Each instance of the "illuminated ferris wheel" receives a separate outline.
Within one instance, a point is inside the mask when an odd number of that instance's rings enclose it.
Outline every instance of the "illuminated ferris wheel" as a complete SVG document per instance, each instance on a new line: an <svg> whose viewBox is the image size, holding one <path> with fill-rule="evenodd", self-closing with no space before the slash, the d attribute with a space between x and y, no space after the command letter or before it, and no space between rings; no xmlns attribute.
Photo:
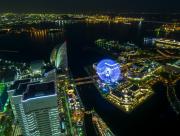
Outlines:
<svg viewBox="0 0 180 136"><path fill-rule="evenodd" d="M101 80L107 83L114 83L118 81L121 77L121 72L119 63L118 63L113 60L109 59L105 59L101 61L97 64L96 71Z"/></svg>

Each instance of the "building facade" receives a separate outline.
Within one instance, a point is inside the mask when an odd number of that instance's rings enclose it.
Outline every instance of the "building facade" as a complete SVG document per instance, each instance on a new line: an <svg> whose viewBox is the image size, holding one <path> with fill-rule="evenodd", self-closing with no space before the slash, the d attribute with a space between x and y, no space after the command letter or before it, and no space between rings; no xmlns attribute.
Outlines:
<svg viewBox="0 0 180 136"><path fill-rule="evenodd" d="M12 97L15 91L19 86L19 84L23 83L30 82L30 79L25 79L23 80L16 80L7 92L8 92L8 95L10 102L13 112L15 121L16 121L18 117L17 116L17 115L14 103L12 99Z"/></svg>
<svg viewBox="0 0 180 136"><path fill-rule="evenodd" d="M60 136L60 126L58 112L57 97L55 83L53 82L50 82L46 83L38 83L30 85L28 85L27 89L22 98L22 103L25 115L27 121L27 125L29 133L29 136Z"/></svg>

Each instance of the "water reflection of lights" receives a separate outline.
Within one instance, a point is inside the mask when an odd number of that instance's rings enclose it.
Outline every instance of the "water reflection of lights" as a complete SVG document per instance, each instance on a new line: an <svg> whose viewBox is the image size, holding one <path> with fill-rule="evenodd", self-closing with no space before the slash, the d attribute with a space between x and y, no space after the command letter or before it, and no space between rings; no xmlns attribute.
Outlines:
<svg viewBox="0 0 180 136"><path fill-rule="evenodd" d="M56 38L63 37L64 33L63 29L35 29L33 28L29 30L28 33L29 33L31 38L34 40L41 40L39 41L43 40L42 41L47 39L51 39L52 41Z"/></svg>

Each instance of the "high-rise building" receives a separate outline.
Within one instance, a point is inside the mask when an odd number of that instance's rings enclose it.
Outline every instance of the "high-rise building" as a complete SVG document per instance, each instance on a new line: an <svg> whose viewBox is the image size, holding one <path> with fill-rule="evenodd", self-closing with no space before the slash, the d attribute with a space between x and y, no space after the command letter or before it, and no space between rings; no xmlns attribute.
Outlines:
<svg viewBox="0 0 180 136"><path fill-rule="evenodd" d="M67 70L68 68L68 64L67 49L67 44L65 41L60 47L58 50L57 54L56 63L55 61L56 68L61 68L59 69Z"/></svg>
<svg viewBox="0 0 180 136"><path fill-rule="evenodd" d="M62 70L66 70L67 72L68 67L68 63L67 48L67 44L65 41L63 44L59 44L53 49L50 57L50 61L52 64L53 65L57 68Z"/></svg>
<svg viewBox="0 0 180 136"><path fill-rule="evenodd" d="M60 136L60 126L58 113L57 96L55 83L52 81L53 82L43 83L39 83L28 85L27 89L22 98L22 102L25 115L27 122L28 129L29 133L29 136Z"/></svg>
<svg viewBox="0 0 180 136"><path fill-rule="evenodd" d="M10 101L14 116L15 120L17 120L17 116L14 104L12 100L12 95L13 97L14 92L18 87L20 83L23 83L30 82L30 79L25 79L21 80L16 80L7 92L8 92L9 99Z"/></svg>
<svg viewBox="0 0 180 136"><path fill-rule="evenodd" d="M36 83L37 82L26 82L28 83L23 83L19 84L19 87L15 90L13 96L12 94L12 99L14 106L17 116L17 118L19 125L21 128L21 129L23 136L28 136L29 134L27 123L26 117L24 111L22 103L22 97L24 93L25 92L28 85Z"/></svg>

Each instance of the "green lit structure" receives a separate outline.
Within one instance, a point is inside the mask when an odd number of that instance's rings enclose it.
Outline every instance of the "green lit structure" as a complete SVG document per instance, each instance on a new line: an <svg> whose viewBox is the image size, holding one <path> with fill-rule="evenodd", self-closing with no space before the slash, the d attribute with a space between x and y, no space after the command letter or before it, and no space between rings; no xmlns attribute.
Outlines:
<svg viewBox="0 0 180 136"><path fill-rule="evenodd" d="M0 112L4 112L5 111L5 107L8 97L7 91L7 87L6 84L2 83L0 83Z"/></svg>
<svg viewBox="0 0 180 136"><path fill-rule="evenodd" d="M67 43L65 42L62 44L58 45L53 49L51 54L50 59L51 64L55 66L55 67L59 69L66 70L68 69L68 65L67 54Z"/></svg>

